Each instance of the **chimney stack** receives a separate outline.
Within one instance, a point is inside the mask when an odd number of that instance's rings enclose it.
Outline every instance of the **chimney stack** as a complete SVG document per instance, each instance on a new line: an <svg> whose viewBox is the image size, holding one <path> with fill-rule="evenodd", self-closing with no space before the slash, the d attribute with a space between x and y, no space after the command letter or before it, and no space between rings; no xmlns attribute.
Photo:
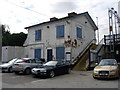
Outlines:
<svg viewBox="0 0 120 90"><path fill-rule="evenodd" d="M58 19L59 18L53 17L49 19L51 20L49 21L54 21Z"/></svg>
<svg viewBox="0 0 120 90"><path fill-rule="evenodd" d="M77 13L73 12L69 13L68 14L69 17L77 15Z"/></svg>

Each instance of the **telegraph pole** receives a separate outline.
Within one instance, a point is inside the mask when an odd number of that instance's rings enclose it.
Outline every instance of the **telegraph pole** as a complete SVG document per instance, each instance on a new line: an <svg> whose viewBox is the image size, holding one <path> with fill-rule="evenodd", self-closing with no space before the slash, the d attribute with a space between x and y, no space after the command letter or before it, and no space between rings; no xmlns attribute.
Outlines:
<svg viewBox="0 0 120 90"><path fill-rule="evenodd" d="M99 39L99 27L97 31L97 33L98 43L98 45L100 40ZM98 26L98 17L96 17L97 23L97 28Z"/></svg>
<svg viewBox="0 0 120 90"><path fill-rule="evenodd" d="M99 27L97 32L98 40L98 45L99 43ZM96 17L97 21L97 28L98 26L98 17Z"/></svg>
<svg viewBox="0 0 120 90"><path fill-rule="evenodd" d="M108 10L109 20L109 33L110 47L110 51L111 57L112 55L114 59L116 54L117 49L116 51L117 41L118 41L117 38L118 40L117 33L118 35L117 29L117 25L115 24L120 23L120 19L118 15L117 16L117 11L114 10L114 8L112 8ZM113 28L114 26L114 31L115 30L113 34ZM113 20L114 18L114 21ZM113 24L114 22L114 25Z"/></svg>

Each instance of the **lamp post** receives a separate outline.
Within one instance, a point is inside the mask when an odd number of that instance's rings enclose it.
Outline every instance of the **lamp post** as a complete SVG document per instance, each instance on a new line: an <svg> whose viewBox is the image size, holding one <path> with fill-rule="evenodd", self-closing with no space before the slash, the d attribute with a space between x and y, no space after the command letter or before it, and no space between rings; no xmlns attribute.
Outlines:
<svg viewBox="0 0 120 90"><path fill-rule="evenodd" d="M99 28L97 32L98 40L98 45L99 43ZM98 17L96 17L97 21L97 28L98 26Z"/></svg>
<svg viewBox="0 0 120 90"><path fill-rule="evenodd" d="M114 20L115 32L117 38L117 26L116 25L118 17L119 18L117 14L117 11L114 10L114 8L111 8L111 12L114 16Z"/></svg>

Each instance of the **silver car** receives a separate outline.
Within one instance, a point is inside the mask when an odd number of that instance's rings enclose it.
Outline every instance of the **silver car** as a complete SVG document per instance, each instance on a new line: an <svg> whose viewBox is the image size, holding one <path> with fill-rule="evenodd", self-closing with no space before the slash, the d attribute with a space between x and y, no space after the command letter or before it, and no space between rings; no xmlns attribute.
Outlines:
<svg viewBox="0 0 120 90"><path fill-rule="evenodd" d="M25 58L21 59L19 59L14 63L13 68L13 72L17 74L22 73L26 74L30 74L31 73L31 69L41 65L44 63L39 59Z"/></svg>
<svg viewBox="0 0 120 90"><path fill-rule="evenodd" d="M1 64L0 67L1 71L4 72L12 72L13 70L13 68L12 68L15 62L16 60L17 62L17 58L11 60L7 63Z"/></svg>

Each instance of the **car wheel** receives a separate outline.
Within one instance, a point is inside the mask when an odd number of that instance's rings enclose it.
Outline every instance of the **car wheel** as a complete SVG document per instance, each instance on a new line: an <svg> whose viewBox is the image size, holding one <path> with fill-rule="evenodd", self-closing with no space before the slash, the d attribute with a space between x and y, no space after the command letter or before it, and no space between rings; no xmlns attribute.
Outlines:
<svg viewBox="0 0 120 90"><path fill-rule="evenodd" d="M54 71L51 71L50 73L50 77L53 78L55 75Z"/></svg>
<svg viewBox="0 0 120 90"><path fill-rule="evenodd" d="M19 74L19 72L18 71L14 71L15 74Z"/></svg>
<svg viewBox="0 0 120 90"><path fill-rule="evenodd" d="M13 71L12 67L9 67L8 72L13 72Z"/></svg>
<svg viewBox="0 0 120 90"><path fill-rule="evenodd" d="M28 69L25 69L24 74L29 75L31 73L31 69L30 68L26 68Z"/></svg>
<svg viewBox="0 0 120 90"><path fill-rule="evenodd" d="M97 78L93 76L94 79L98 79Z"/></svg>
<svg viewBox="0 0 120 90"><path fill-rule="evenodd" d="M33 78L37 78L37 75L33 75L32 74Z"/></svg>
<svg viewBox="0 0 120 90"><path fill-rule="evenodd" d="M67 71L68 74L71 73L71 69L69 67Z"/></svg>

